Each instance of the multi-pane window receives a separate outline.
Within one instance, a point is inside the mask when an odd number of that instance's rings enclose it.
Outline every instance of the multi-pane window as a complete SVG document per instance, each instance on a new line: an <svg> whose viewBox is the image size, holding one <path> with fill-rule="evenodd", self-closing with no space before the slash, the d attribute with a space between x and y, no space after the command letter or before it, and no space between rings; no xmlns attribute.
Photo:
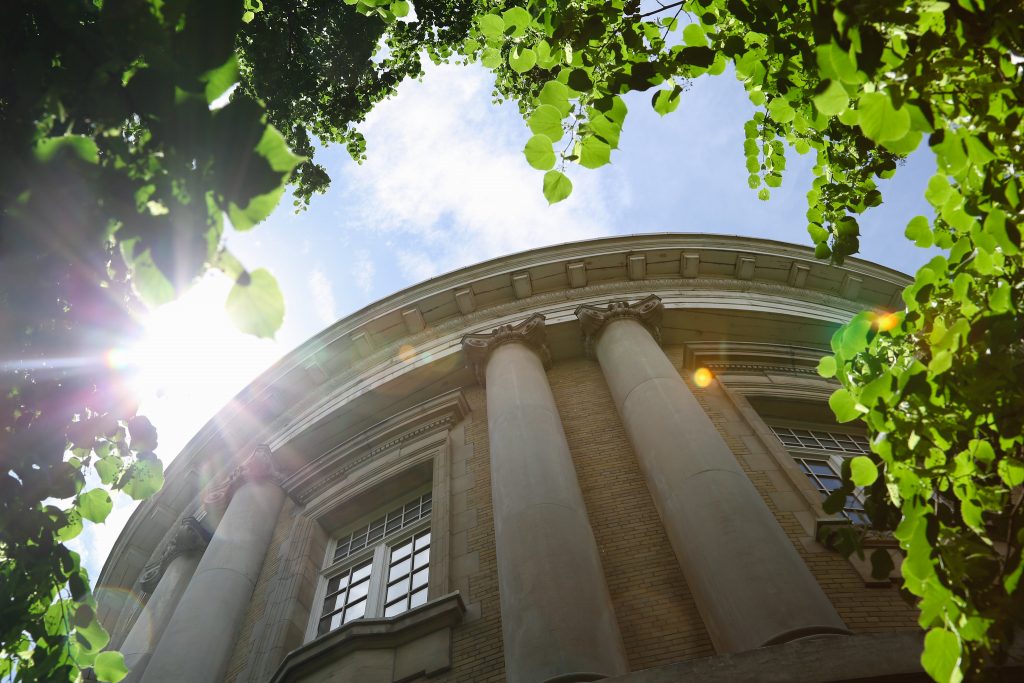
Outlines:
<svg viewBox="0 0 1024 683"><path fill-rule="evenodd" d="M785 427L771 426L772 429L801 469L824 498L828 497L832 492L841 487L841 467L844 459L871 451L867 439L861 436L817 430L795 429ZM868 518L858 495L848 495L845 500L843 512L854 524L869 524Z"/></svg>
<svg viewBox="0 0 1024 683"><path fill-rule="evenodd" d="M430 527L431 493L427 492L344 534L336 541L329 566L325 570L318 620L313 635L322 635L356 619L367 617L393 617L427 602L431 538Z"/></svg>

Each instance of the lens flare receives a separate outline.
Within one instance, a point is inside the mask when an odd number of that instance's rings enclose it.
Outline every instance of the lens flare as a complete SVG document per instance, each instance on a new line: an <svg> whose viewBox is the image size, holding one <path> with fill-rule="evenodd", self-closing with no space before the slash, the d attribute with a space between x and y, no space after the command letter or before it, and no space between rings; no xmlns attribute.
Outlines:
<svg viewBox="0 0 1024 683"><path fill-rule="evenodd" d="M900 321L900 316L896 313L886 313L886 314L879 315L875 321L876 328L881 332L886 332L896 327Z"/></svg>
<svg viewBox="0 0 1024 683"><path fill-rule="evenodd" d="M713 377L712 373L708 368L702 367L695 371L693 378L696 385L701 388L705 388L711 384Z"/></svg>
<svg viewBox="0 0 1024 683"><path fill-rule="evenodd" d="M401 361L405 363L411 362L416 357L416 351L414 347L408 344L403 344L398 351L398 356Z"/></svg>

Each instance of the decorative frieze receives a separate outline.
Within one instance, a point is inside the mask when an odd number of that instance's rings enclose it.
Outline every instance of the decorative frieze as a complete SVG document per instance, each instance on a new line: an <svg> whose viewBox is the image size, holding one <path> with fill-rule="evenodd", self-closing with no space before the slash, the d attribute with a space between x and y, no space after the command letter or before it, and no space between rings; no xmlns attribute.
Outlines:
<svg viewBox="0 0 1024 683"><path fill-rule="evenodd" d="M203 504L206 510L211 513L216 512L222 513L227 507L234 493L244 484L251 481L272 481L278 484L282 484L286 477L277 467L274 462L271 449L264 444L256 447L251 455L244 462L234 469L222 483L210 489L203 497Z"/></svg>
<svg viewBox="0 0 1024 683"><path fill-rule="evenodd" d="M580 321L584 337L585 350L588 357L593 358L596 341L602 331L610 321L622 318L634 319L644 325L659 344L661 340L660 329L664 308L661 298L652 294L637 302L631 304L627 301L614 301L603 307L591 305L583 305L577 308L575 312Z"/></svg>
<svg viewBox="0 0 1024 683"><path fill-rule="evenodd" d="M485 380L487 361L496 348L508 343L520 343L534 350L539 356L545 368L551 368L551 356L547 343L544 325L545 317L540 314L534 314L522 322L515 325L502 325L489 334L471 334L463 337L462 344L468 362L482 387L486 384Z"/></svg>
<svg viewBox="0 0 1024 683"><path fill-rule="evenodd" d="M209 542L210 536L208 532L194 516L188 516L182 520L177 531L168 544L160 554L159 558L145 567L139 579L140 587L148 593L153 593L168 565L179 555L190 552L202 552Z"/></svg>

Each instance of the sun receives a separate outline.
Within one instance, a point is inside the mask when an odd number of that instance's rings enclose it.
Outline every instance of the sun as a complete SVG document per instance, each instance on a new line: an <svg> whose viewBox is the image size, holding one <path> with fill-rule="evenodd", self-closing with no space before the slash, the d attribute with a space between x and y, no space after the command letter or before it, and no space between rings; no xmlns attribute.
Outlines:
<svg viewBox="0 0 1024 683"><path fill-rule="evenodd" d="M150 418L160 432L160 454L165 463L176 454L179 447L242 388L282 355L284 348L280 342L252 337L237 330L226 314L223 304L233 283L221 273L210 273L177 300L152 311L143 322L144 334L132 347L112 349L106 353L106 363L124 370L131 389L140 403L140 413Z"/></svg>

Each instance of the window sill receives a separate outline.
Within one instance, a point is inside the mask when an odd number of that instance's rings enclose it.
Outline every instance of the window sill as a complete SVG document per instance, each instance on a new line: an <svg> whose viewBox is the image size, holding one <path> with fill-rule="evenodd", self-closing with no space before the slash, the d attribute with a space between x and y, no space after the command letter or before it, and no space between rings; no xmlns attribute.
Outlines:
<svg viewBox="0 0 1024 683"><path fill-rule="evenodd" d="M287 654L271 681L275 683L294 683L315 675L319 679L329 672L332 679L359 680L368 683L398 683L424 676L432 676L451 668L451 630L462 621L466 609L457 590L395 617L358 619L313 640Z"/></svg>

